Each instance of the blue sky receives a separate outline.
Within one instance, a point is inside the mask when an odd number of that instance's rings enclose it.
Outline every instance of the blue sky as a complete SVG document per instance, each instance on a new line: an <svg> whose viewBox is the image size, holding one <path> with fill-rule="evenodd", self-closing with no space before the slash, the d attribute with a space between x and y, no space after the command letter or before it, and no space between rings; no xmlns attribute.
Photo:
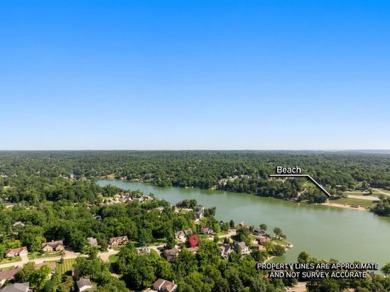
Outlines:
<svg viewBox="0 0 390 292"><path fill-rule="evenodd" d="M259 1L201 1L165 1L161 0L147 1L25 1L0 1L0 121L1 125L0 146L1 150L76 149L369 149L390 149L390 36L390 1Z"/></svg>

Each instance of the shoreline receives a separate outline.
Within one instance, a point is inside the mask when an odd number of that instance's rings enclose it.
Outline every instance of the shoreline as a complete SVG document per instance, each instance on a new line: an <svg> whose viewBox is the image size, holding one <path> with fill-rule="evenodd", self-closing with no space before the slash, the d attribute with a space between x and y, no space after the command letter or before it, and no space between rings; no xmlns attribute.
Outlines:
<svg viewBox="0 0 390 292"><path fill-rule="evenodd" d="M336 203L332 203L326 202L328 203L322 203L318 205L320 205L330 207L334 207L338 208L354 210L361 211L367 211L369 210L365 208L360 206L356 206L345 204Z"/></svg>
<svg viewBox="0 0 390 292"><path fill-rule="evenodd" d="M277 256L271 256L267 258L264 262L264 263L268 263L270 261Z"/></svg>
<svg viewBox="0 0 390 292"><path fill-rule="evenodd" d="M272 197L266 197L260 196L258 197L267 198L271 198L271 199L294 203L296 204L305 203L309 205L317 205L336 208L352 210L359 211L368 211L370 210L359 205L355 205L336 203L328 203L330 202L322 203L316 203L310 204L306 202L298 202L290 200L286 200L278 198ZM116 181L135 183L140 183L152 186L152 187L163 188L152 184L151 182L145 182L141 180L130 180L124 179L108 178L100 177L101 180ZM180 187L170 186L168 187L182 189L193 188L201 190L204 190L196 187L185 187L187 188ZM241 194L245 194L253 196L257 196L256 194L248 193L231 192L234 193ZM225 192L229 193L229 191L217 190L215 190L211 188L206 190Z"/></svg>
<svg viewBox="0 0 390 292"><path fill-rule="evenodd" d="M369 209L360 206L348 205L350 204L332 203L327 202L325 203L316 203L310 204L306 203L306 204L311 205L319 205L323 206L330 207L345 209L360 211L369 211ZM138 179L132 180L122 179L110 178L102 176L103 177L99 177L100 180L117 181L135 183L140 183L148 185L155 187L160 187L155 185L154 185L150 182L145 182L141 180L136 180ZM270 198L286 202L291 202L297 204L304 203L306 202L298 202L290 200L286 200L278 198L272 197L266 197L260 196L258 197L266 198ZM172 186L168 187L183 189L191 188L195 188L201 190L203 190L202 189L194 187L185 187L187 188ZM211 188L206 190L217 191L225 192L229 193L229 191L217 190ZM244 194L248 194L253 196L257 196L256 194L248 193L244 193L234 192L232 193ZM165 187L161 187L159 188L163 188Z"/></svg>

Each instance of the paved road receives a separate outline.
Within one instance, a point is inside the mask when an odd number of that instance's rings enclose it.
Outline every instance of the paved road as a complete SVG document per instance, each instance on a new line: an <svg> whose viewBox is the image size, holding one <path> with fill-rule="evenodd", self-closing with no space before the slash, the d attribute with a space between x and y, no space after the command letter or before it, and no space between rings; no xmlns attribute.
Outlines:
<svg viewBox="0 0 390 292"><path fill-rule="evenodd" d="M81 256L82 257L87 257L87 255L82 254L69 251L66 251L64 255L65 256L46 257L30 260L29 261L28 256L23 256L21 261L4 264L0 265L0 269L17 266L22 266L27 263L29 262L33 262L36 264L40 264L46 262L53 261L57 261L61 260L62 257L65 259L74 259ZM104 258L105 254L110 254L107 256L111 255L110 252L106 252L106 253L102 253L102 258L103 256ZM117 253L116 251L113 252Z"/></svg>
<svg viewBox="0 0 390 292"><path fill-rule="evenodd" d="M98 257L100 257L104 262L108 262L111 255L114 255L120 252L118 250L110 249L106 252L100 252L98 253Z"/></svg>
<svg viewBox="0 0 390 292"><path fill-rule="evenodd" d="M0 265L0 269L10 267L18 266L22 266L27 263L29 262L33 262L36 264L40 264L45 262L54 261L59 261L62 257L63 256L47 257L39 258L31 260L28 259L28 256L21 256L22 260L21 261L4 264ZM63 257L65 259L72 259L76 258L80 256L86 257L88 256L82 254L69 251L66 251Z"/></svg>
<svg viewBox="0 0 390 292"><path fill-rule="evenodd" d="M11 267L19 266L23 266L25 264L29 262L33 262L36 264L40 264L46 262L53 261L57 261L61 260L62 256L49 257L39 258L31 260L28 259L28 256L23 256L21 257L21 261L8 263L0 265L0 269ZM98 255L104 262L108 262L110 256L119 253L119 250L110 249L106 252L99 252ZM82 254L69 251L66 251L63 257L65 260L68 259L74 259L81 256L82 257L87 257L87 255ZM149 248L155 250L160 256L161 252L161 248L164 246L160 245L162 246L149 246Z"/></svg>
<svg viewBox="0 0 390 292"><path fill-rule="evenodd" d="M79 253L72 252L67 250L63 256L47 257L30 260L29 261L28 256L22 256L21 261L4 264L0 264L0 269L6 268L10 267L21 266L29 262L33 262L36 264L40 264L45 262L54 261L59 261L62 257L66 260L67 259L74 259L81 256L83 257L87 257L87 255ZM119 254L119 250L110 249L106 252L99 252L98 255L104 262L108 262L111 255ZM149 248L156 251L158 255L161 255L161 251L164 245L159 245L157 246L149 246ZM221 238L235 236L236 234L236 230L233 230L228 233L224 235L218 236ZM213 237L209 238L213 240Z"/></svg>
<svg viewBox="0 0 390 292"><path fill-rule="evenodd" d="M0 269L5 268L17 266L22 266L27 263L29 262L28 256L26 255L22 256L21 257L21 261L8 263L4 264L2 264L0 265Z"/></svg>

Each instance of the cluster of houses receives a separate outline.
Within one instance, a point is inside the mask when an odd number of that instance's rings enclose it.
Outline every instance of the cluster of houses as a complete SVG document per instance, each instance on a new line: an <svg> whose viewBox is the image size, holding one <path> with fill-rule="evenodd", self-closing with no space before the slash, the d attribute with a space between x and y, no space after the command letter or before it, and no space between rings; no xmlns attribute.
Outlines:
<svg viewBox="0 0 390 292"><path fill-rule="evenodd" d="M143 202L153 200L153 197L145 195L134 197L136 196L131 196L131 194L127 192L121 192L111 197L113 198L107 198L103 199L102 204L105 205L110 205L126 203L135 201L136 202Z"/></svg>
<svg viewBox="0 0 390 292"><path fill-rule="evenodd" d="M204 206L200 205L195 206L197 207L191 208L186 208L182 206L182 202L180 202L175 205L176 210L189 211L194 211L195 215L195 218L197 221L203 218L205 213L205 209Z"/></svg>
<svg viewBox="0 0 390 292"><path fill-rule="evenodd" d="M184 230L180 230L175 233L175 238L180 241L182 242L186 241L186 240L188 236L192 235L192 231L191 229L188 229ZM213 235L214 233L213 229L212 229L208 227L204 227L200 229L200 234L207 235Z"/></svg>
<svg viewBox="0 0 390 292"><path fill-rule="evenodd" d="M168 262L172 262L179 258L180 254L180 246L183 248L188 237L192 235L192 231L189 227L188 229L175 232L175 238L182 243L177 248L167 249L163 250L162 255ZM249 255L251 250L244 241L240 242L236 241L232 244L224 243L219 243L220 254L222 258L227 259L232 251L239 252L243 255ZM270 236L265 231L260 228L254 228L252 233L255 237L251 243L251 248L265 250L264 244L271 241ZM173 292L177 290L177 285L173 282L163 279L159 279L154 282L152 288L148 291ZM147 200L153 199L152 197L146 196L135 198L130 197L129 193L119 193L110 201L105 204L123 203L136 200L141 202ZM61 252L65 250L65 246L62 240L53 241L42 243L42 251L46 253ZM0 271L0 287L9 281L13 281L15 276L22 268L16 267L6 271ZM74 291L86 291L95 290L89 279L82 278L77 281L75 287ZM109 238L108 248L115 248L126 244L129 240L127 236L120 236ZM18 291L31 291L29 287L28 283L15 283L0 290L1 292ZM5 256L9 258L18 256L22 257L28 255L28 251L26 247L21 247L6 250ZM203 219L205 210L203 206L198 206L192 210L195 212L196 219ZM208 227L202 227L198 233L205 235L213 235L214 231ZM145 255L150 254L151 249L148 247L137 248L137 253ZM89 246L98 246L97 238L89 237L87 240ZM13 227L24 227L24 222L14 222ZM196 253L199 247L191 247L186 250ZM100 215L92 215L97 221L102 219Z"/></svg>
<svg viewBox="0 0 390 292"><path fill-rule="evenodd" d="M28 282L24 283L16 283L5 286L3 286L7 283L15 280L15 275L23 269L20 267L16 267L10 270L0 271L0 292L31 292L30 284ZM163 279L158 279L153 283L152 288L147 291L168 292L173 292L177 290L177 285L173 282ZM93 291L96 289L90 279L86 278L80 278L76 283L76 284L72 291L81 291L79 292L88 291ZM52 270L53 274L56 267L55 261L38 265L36 265L36 269L39 269L41 266L46 265Z"/></svg>
<svg viewBox="0 0 390 292"><path fill-rule="evenodd" d="M222 258L227 259L229 255L232 251L240 251L241 255L247 255L251 253L251 249L257 249L261 251L265 251L266 249L264 246L265 243L271 241L271 237L265 231L260 228L254 228L252 234L256 236L251 243L251 247L248 247L246 243L242 241L242 242L235 241L233 244L223 243L219 243L220 253ZM179 249L168 249L163 251L163 256L170 262L175 260L179 255ZM181 230L175 233L175 238L182 242L182 246L188 236L191 235L191 229L186 230ZM213 229L206 227L200 229L200 234L209 235L214 234ZM192 252L196 252L198 248L196 247L194 248L188 248L186 249Z"/></svg>
<svg viewBox="0 0 390 292"><path fill-rule="evenodd" d="M241 255L246 255L250 254L250 250L248 246L247 246L245 242L234 242L233 247L229 244L225 243L221 244L219 244L221 258L228 259L229 255L232 251L238 252L239 250L241 253Z"/></svg>
<svg viewBox="0 0 390 292"><path fill-rule="evenodd" d="M248 247L245 242L240 242L234 241L233 245L224 243L219 244L220 251L221 253L221 257L227 259L229 254L233 251L240 251L241 255L246 255L250 254L250 249L258 249L261 251L265 251L266 249L264 246L265 243L271 241L271 237L266 233L266 231L260 228L254 228L252 234L256 236L251 243L251 248ZM182 242L182 247L188 236L192 234L191 228L186 230L180 230L175 233L175 237L177 240ZM179 255L179 251L176 249L170 249L168 250L164 250L163 253L164 257L169 261L175 260ZM210 227L204 227L200 229L200 234L207 235L211 235L215 233ZM190 251L195 252L197 251L197 247L195 248L186 248ZM248 228L248 226L243 226Z"/></svg>
<svg viewBox="0 0 390 292"><path fill-rule="evenodd" d="M46 242L42 244L42 251L46 253L59 252L64 251L65 247L62 241L49 241L51 242ZM5 254L4 254L6 258L23 257L28 255L28 251L27 247L20 247L16 248L11 248L6 250Z"/></svg>
<svg viewBox="0 0 390 292"><path fill-rule="evenodd" d="M250 254L250 249L245 242L234 242L233 245L224 243L219 244L220 252L222 258L227 259L229 255L232 251L240 251L241 255L245 255ZM252 248L264 248L263 243L271 241L271 239L265 231L259 228L254 228L253 233L256 237L252 243ZM163 279L159 279L154 283L151 291L172 292L177 289L177 285L173 282ZM45 252L57 252L64 251L65 247L62 241L50 241L42 244L42 250ZM17 272L21 270L20 266L13 269L5 271L0 271L0 288L6 281L12 281ZM114 248L125 244L129 241L127 235L109 238L109 248ZM167 261L172 262L179 258L180 252L177 248L163 250L162 254L166 259ZM5 257L27 256L28 252L26 247L7 249ZM80 279L76 284L78 291L88 291L93 289L93 285L89 279ZM185 230L180 230L175 233L175 238L183 243L187 240L185 239L192 234L192 229L187 229ZM150 254L150 247L141 247L136 249L138 254ZM204 226L199 233L207 235L213 234L213 229ZM98 244L97 239L90 236L87 240L90 246L97 246ZM29 287L27 283L16 283L17 287ZM5 287L9 290L0 290L1 292L6 291L25 291L23 290L10 290L12 285ZM188 248L188 250L195 253L199 249L196 247Z"/></svg>
<svg viewBox="0 0 390 292"><path fill-rule="evenodd" d="M48 242L42 243L42 252L47 253L63 252L66 248L62 240L55 241L53 240ZM7 249L5 253L5 257L10 258L28 256L28 251L27 247L21 247L15 248ZM128 241L128 236L120 236L118 237L114 237L110 238L108 243L110 248L120 247L118 246L125 245ZM98 246L98 242L96 238L92 237L88 237L87 242L88 246Z"/></svg>
<svg viewBox="0 0 390 292"><path fill-rule="evenodd" d="M175 238L180 241L182 241L182 242L186 240L188 236L192 234L192 230L190 229L186 229L188 230L180 230L175 233Z"/></svg>

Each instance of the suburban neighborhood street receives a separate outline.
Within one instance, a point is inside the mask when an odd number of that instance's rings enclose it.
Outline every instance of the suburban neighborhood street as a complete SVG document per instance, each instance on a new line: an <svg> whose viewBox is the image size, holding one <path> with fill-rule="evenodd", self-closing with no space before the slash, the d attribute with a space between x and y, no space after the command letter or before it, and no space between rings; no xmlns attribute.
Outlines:
<svg viewBox="0 0 390 292"><path fill-rule="evenodd" d="M29 262L33 262L36 264L41 264L47 262L59 261L62 257L65 260L69 259L73 259L81 256L83 257L87 257L87 255L82 254L69 251L65 251L65 254L62 256L44 257L31 260L29 260L27 255L21 256L22 260L20 261L3 264L0 265L0 269L8 268L11 267L18 266L22 267L25 264ZM107 258L112 254L116 254L120 251L110 250L108 252L100 253L98 254L99 258L100 256L103 260Z"/></svg>

